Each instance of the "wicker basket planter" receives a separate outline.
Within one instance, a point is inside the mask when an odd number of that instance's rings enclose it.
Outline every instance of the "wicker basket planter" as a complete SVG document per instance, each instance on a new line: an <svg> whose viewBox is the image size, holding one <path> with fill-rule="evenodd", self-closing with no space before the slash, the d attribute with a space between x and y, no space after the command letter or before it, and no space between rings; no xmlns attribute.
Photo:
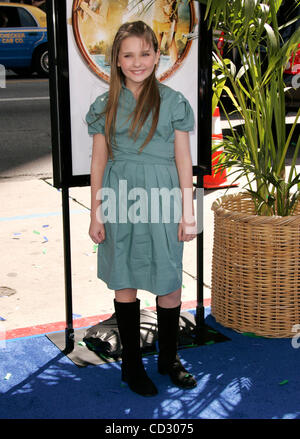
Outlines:
<svg viewBox="0 0 300 439"><path fill-rule="evenodd" d="M300 323L300 201L292 217L271 217L255 215L253 201L248 193L239 193L232 195L224 196L213 203L212 208L215 220L212 271L212 314L218 322L239 332L250 332L260 336L281 338L294 336L293 325Z"/></svg>

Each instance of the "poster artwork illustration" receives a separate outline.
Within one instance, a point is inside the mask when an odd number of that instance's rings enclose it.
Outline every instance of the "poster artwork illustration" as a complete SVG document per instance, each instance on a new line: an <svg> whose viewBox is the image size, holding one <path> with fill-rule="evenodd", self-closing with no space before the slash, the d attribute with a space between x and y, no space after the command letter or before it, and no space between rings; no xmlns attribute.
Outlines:
<svg viewBox="0 0 300 439"><path fill-rule="evenodd" d="M173 0L145 0L141 2L137 0L74 0L72 8L72 23L75 40L82 57L94 73L105 81L109 83L110 69L110 51L115 34L122 23L141 20L147 23L154 31L157 37L161 53L160 61L157 71L157 77L159 81L163 81L171 77L184 61L190 49L192 41L189 37L194 31L196 24L195 12L193 2L186 1L178 3Z"/></svg>

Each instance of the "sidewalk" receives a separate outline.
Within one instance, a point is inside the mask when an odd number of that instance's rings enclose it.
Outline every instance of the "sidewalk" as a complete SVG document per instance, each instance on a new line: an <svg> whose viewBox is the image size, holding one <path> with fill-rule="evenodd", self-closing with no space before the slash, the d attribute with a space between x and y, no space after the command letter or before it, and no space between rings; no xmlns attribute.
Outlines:
<svg viewBox="0 0 300 439"><path fill-rule="evenodd" d="M0 196L2 205L0 237L2 248L0 259L1 268L0 289L0 309L1 325L6 331L57 322L65 321L65 292L61 192L52 186L52 179L35 179L31 180L0 180ZM105 284L96 277L96 253L94 245L88 236L90 196L90 187L78 187L69 189L70 204L73 309L74 319L113 313L114 291L108 290ZM204 298L210 298L211 265L213 238L213 213L210 208L213 201L225 193L225 189L204 192ZM182 302L196 301L196 240L184 245ZM145 291L139 291L138 296L141 300L141 307L155 306L155 295ZM240 188L233 188L230 192L240 190Z"/></svg>

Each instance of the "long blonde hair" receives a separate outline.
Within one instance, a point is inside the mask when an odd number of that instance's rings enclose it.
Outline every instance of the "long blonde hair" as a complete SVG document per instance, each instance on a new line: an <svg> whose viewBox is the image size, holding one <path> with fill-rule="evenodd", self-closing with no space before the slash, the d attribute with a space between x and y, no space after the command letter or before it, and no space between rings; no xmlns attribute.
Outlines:
<svg viewBox="0 0 300 439"><path fill-rule="evenodd" d="M115 36L111 52L111 62L110 85L107 104L105 111L106 116L105 127L105 134L109 156L113 159L112 146L115 136L115 131L118 103L121 91L122 85L125 79L123 72L118 66L118 57L122 41L126 38L134 36L144 39L147 43L152 45L156 54L158 50L158 42L155 34L151 28L142 21L137 21L125 23L121 26ZM135 107L129 118L132 118L129 134L136 141L143 126L152 111L152 124L148 134L143 144L139 150L139 154L153 137L158 122L160 105L160 94L154 68L152 73L144 82Z"/></svg>

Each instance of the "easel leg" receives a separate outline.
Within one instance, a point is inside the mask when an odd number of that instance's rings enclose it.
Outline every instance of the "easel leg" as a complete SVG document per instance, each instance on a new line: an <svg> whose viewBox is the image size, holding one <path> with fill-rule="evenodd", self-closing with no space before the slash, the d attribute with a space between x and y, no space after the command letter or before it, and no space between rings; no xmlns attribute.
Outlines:
<svg viewBox="0 0 300 439"><path fill-rule="evenodd" d="M196 332L199 333L203 329L204 325L204 318L205 314L204 305L203 280L204 275L203 266L203 203L203 195L201 192L199 197L199 191L203 191L203 178L202 174L197 176L197 182L196 186L197 196L197 224L200 231L197 235L197 246L196 244L197 252L196 258L197 262L197 295L196 318Z"/></svg>
<svg viewBox="0 0 300 439"><path fill-rule="evenodd" d="M64 248L64 258L65 280L65 296L66 318L66 322L67 326L65 330L65 336L66 346L64 352L65 354L72 352L74 348L74 334L73 323L72 300L72 286L71 263L71 256L70 233L70 225L69 202L69 192L68 187L62 187L62 200L63 222Z"/></svg>
<svg viewBox="0 0 300 439"><path fill-rule="evenodd" d="M203 289L204 273L204 262L203 251L204 247L203 230L203 215L204 205L203 182L203 174L197 176L196 190L198 190L197 195L197 226L200 231L197 236L197 300L195 322L195 328L193 332L194 343L200 345L210 344L229 340L229 338L220 333L206 324L205 321L204 293Z"/></svg>

